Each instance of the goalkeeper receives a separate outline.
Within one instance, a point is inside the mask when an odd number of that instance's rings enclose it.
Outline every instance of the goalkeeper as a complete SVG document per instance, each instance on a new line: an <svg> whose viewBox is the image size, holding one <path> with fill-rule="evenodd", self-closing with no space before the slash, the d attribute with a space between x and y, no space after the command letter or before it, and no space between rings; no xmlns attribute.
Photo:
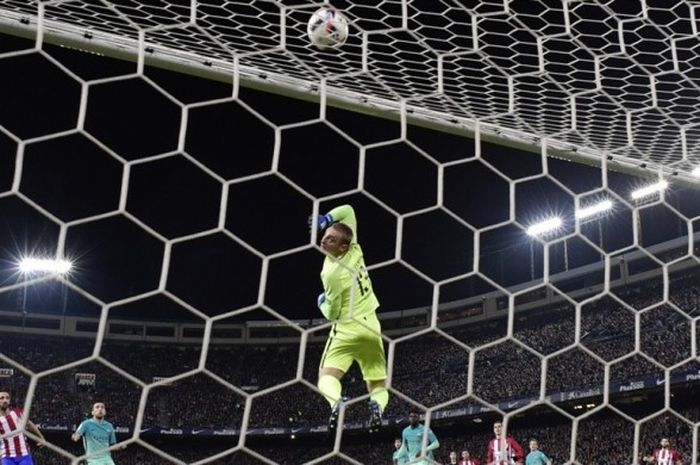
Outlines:
<svg viewBox="0 0 700 465"><path fill-rule="evenodd" d="M373 291L371 281L365 266L362 249L357 241L357 225L355 213L351 206L343 204L318 218L316 225L320 231L324 231L320 245L327 255L324 261L321 276L324 292L319 295L317 304L324 317L333 323L320 363L318 387L330 404L332 409L329 424L330 431L336 430L340 405L343 401L341 380L354 361L358 362L370 396L369 407L370 415L369 430L372 434L379 430L383 413L390 398L384 384L387 376L385 355L380 326L376 313L379 303Z"/></svg>

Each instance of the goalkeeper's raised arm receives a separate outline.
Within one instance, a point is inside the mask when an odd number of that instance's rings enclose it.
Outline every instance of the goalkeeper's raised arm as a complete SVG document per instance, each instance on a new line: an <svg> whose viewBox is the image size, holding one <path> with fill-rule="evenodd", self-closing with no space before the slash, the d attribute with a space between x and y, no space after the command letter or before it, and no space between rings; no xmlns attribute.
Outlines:
<svg viewBox="0 0 700 465"><path fill-rule="evenodd" d="M335 429L342 399L342 386L340 381L355 360L359 365L370 393L370 432L377 431L381 423L382 413L388 402L388 392L384 386L386 375L386 364L380 324L375 313L379 303L375 295L365 263L362 250L357 241L357 221L354 209L349 205L342 205L317 218L315 225L322 232L321 247L326 255L321 273L323 292L318 296L317 305L323 316L334 323L320 363L318 387L332 406L330 428Z"/></svg>
<svg viewBox="0 0 700 465"><path fill-rule="evenodd" d="M352 236L351 243L357 243L357 221L355 212L351 205L345 205L339 206L333 209L324 216L329 225L336 223L341 223L346 225L352 229Z"/></svg>

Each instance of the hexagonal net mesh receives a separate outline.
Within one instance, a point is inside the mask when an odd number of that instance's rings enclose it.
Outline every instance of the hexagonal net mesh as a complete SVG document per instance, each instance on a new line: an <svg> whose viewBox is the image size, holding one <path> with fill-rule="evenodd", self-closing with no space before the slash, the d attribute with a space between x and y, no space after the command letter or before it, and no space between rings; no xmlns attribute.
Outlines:
<svg viewBox="0 0 700 465"><path fill-rule="evenodd" d="M409 115L418 119L506 139L516 144L537 145L543 139L562 156L594 162L605 157L621 165L688 174L698 165L694 110L698 84L694 71L697 29L695 3L687 1L571 1L549 0L525 1L413 1L399 0L331 2L350 18L352 32L347 44L338 50L324 51L311 48L305 34L306 21L317 4L276 1L156 1L148 3L129 1L67 1L45 2L5 0L1 2L3 28L11 30L32 30L39 25L48 39L71 42L87 49L110 49L119 53L146 53L146 58L190 68L190 72L209 72L244 82L317 95L347 106L364 106L366 111Z"/></svg>
<svg viewBox="0 0 700 465"><path fill-rule="evenodd" d="M352 23L348 43L336 51L319 51L305 41L305 20L320 4L262 1L89 0L38 2L0 0L0 25L9 35L0 39L0 215L3 219L0 282L0 382L47 435L47 447L33 452L45 463L78 463L85 453L66 438L96 402L104 402L126 451L113 450L116 463L384 463L390 461L392 438L401 434L408 409L418 409L441 442L438 451L413 450L412 463L451 463L450 452L469 451L485 463L514 463L525 457L494 458L492 424L502 422L507 434L525 446L533 436L556 463L641 463L664 437L690 464L698 461L700 359L697 350L700 288L695 229L700 213L697 191L672 184L678 177L692 183L696 152L694 109L698 93L695 73L696 5L691 2L631 1L337 1ZM347 202L357 211L365 259L379 299L391 394L380 436L368 436L363 376L354 366L342 381L349 399L337 435L327 438L328 406L316 386L317 369L331 326L315 309L322 255L317 233L308 236L306 218ZM17 274L14 261L31 254L76 260L71 275ZM164 71L153 64L221 78L223 83ZM650 459L664 465L676 459L663 449Z"/></svg>

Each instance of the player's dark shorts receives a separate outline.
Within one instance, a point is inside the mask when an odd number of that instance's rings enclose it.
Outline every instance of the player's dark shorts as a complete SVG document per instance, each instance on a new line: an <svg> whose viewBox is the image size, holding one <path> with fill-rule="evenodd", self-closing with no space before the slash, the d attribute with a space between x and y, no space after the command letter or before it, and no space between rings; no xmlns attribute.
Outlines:
<svg viewBox="0 0 700 465"><path fill-rule="evenodd" d="M354 360L358 362L364 379L368 381L376 381L386 379L387 375L385 354L381 332L381 327L376 315L372 314L357 319L334 324L329 335L321 360L320 368L332 367L347 373Z"/></svg>
<svg viewBox="0 0 700 465"><path fill-rule="evenodd" d="M31 455L23 455L25 456L13 457L6 457L2 458L2 465L34 465L33 459Z"/></svg>

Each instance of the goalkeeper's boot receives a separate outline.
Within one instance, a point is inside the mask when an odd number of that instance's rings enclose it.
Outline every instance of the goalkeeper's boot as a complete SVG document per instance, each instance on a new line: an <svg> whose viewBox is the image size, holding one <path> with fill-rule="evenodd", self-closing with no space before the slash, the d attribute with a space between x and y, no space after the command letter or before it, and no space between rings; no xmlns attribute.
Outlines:
<svg viewBox="0 0 700 465"><path fill-rule="evenodd" d="M371 434L378 433L382 425L382 411L380 406L376 400L370 400L369 403L370 418L369 419L369 433Z"/></svg>
<svg viewBox="0 0 700 465"><path fill-rule="evenodd" d="M346 397L342 397L333 405L331 413L329 420L328 429L329 427L329 433L333 434L336 432L338 425L338 420L341 406L349 399Z"/></svg>

